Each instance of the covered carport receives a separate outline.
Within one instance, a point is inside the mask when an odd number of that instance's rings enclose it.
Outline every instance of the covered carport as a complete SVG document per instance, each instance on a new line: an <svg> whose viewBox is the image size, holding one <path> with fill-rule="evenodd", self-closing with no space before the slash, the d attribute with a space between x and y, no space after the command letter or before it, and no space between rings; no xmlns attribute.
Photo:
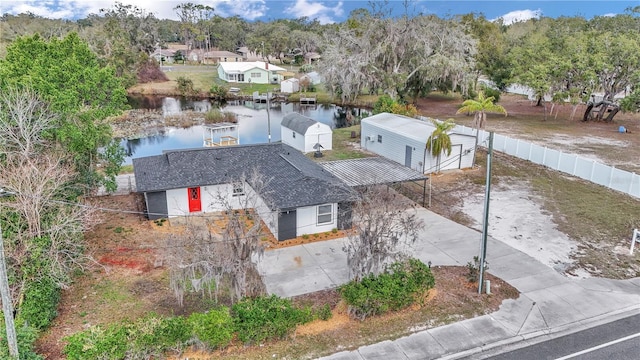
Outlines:
<svg viewBox="0 0 640 360"><path fill-rule="evenodd" d="M425 205L427 176L410 168L401 165L391 160L380 157L363 158L333 161L318 163L325 169L352 187L375 185L388 185L406 182L421 182L423 189L423 206Z"/></svg>

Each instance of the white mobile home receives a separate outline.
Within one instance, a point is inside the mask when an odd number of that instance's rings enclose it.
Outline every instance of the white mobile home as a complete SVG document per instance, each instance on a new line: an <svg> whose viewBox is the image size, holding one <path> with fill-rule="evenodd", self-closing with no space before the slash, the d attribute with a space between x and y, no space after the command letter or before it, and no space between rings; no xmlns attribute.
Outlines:
<svg viewBox="0 0 640 360"><path fill-rule="evenodd" d="M431 156L430 152L426 150L426 143L434 128L431 122L388 113L380 113L361 120L361 145L363 149L375 153L423 173L435 172L437 167L437 157ZM453 133L449 133L452 144L452 151L450 155L443 154L440 159L440 170L470 168L473 164L473 158L475 154L475 136Z"/></svg>
<svg viewBox="0 0 640 360"><path fill-rule="evenodd" d="M286 144L291 146L305 153L316 151L314 147L317 143L321 146L320 150L332 150L332 131L328 124L321 123L297 113L289 113L283 117L281 124L281 141Z"/></svg>

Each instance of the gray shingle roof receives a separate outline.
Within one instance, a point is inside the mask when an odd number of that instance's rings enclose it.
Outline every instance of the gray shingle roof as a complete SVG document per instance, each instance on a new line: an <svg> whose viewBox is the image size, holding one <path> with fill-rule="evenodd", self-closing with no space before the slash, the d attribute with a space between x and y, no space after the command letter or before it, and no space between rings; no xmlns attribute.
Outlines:
<svg viewBox="0 0 640 360"><path fill-rule="evenodd" d="M251 175L255 168L266 184L261 195L268 205L282 210L314 205L354 200L355 192L342 181L306 157L299 151L285 144L279 143L235 146L173 151L160 155L132 159L138 192L150 192L181 188L230 183Z"/></svg>
<svg viewBox="0 0 640 360"><path fill-rule="evenodd" d="M310 118L304 116L298 113L289 113L283 117L282 122L281 120L281 125L298 133L302 134L306 134L307 129L318 122Z"/></svg>

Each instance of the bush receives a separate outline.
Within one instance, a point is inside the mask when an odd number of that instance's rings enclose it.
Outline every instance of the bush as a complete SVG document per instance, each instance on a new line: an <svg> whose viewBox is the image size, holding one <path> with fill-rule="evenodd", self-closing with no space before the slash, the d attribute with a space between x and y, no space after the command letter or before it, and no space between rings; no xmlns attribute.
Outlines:
<svg viewBox="0 0 640 360"><path fill-rule="evenodd" d="M384 112L402 115L413 117L417 115L418 113L417 109L414 105L402 103L393 99L388 95L386 94L379 97L377 101L374 103L373 114L383 113Z"/></svg>
<svg viewBox="0 0 640 360"><path fill-rule="evenodd" d="M41 280L29 283L26 287L23 301L19 308L18 317L31 327L40 330L47 328L51 322L57 315L57 307L60 300L60 290L56 283L51 278L43 278Z"/></svg>
<svg viewBox="0 0 640 360"><path fill-rule="evenodd" d="M215 99L225 99L227 91L227 88L221 85L213 83L210 89L210 96Z"/></svg>
<svg viewBox="0 0 640 360"><path fill-rule="evenodd" d="M85 331L74 334L66 338L68 342L63 351L69 360L113 359L113 360L125 358L129 345L128 333L130 324L113 324L104 329L97 326L89 329Z"/></svg>
<svg viewBox="0 0 640 360"><path fill-rule="evenodd" d="M194 88L194 85L192 80L182 76L177 79L177 85L178 83L177 89L182 96L191 96L196 94L196 92Z"/></svg>
<svg viewBox="0 0 640 360"><path fill-rule="evenodd" d="M332 312L331 307L329 304L324 304L321 308L317 310L316 315L317 318L324 321L330 320L332 316Z"/></svg>
<svg viewBox="0 0 640 360"><path fill-rule="evenodd" d="M165 74L160 68L159 64L153 60L150 60L143 63L138 69L137 74L137 78L139 83L147 83L155 81L170 81Z"/></svg>
<svg viewBox="0 0 640 360"><path fill-rule="evenodd" d="M151 314L136 321L128 330L129 345L127 353L129 357L138 358L148 358L152 356L159 357L165 352L170 349L181 349L187 341L191 339L192 335L192 329L189 322L183 317L162 318L155 314Z"/></svg>
<svg viewBox="0 0 640 360"><path fill-rule="evenodd" d="M339 288L340 294L349 306L349 314L353 317L363 320L367 317L404 308L412 304L436 284L429 267L417 259L411 259L404 262L397 262L392 264L381 274L376 277L372 274L358 281L352 281Z"/></svg>
<svg viewBox="0 0 640 360"><path fill-rule="evenodd" d="M224 307L216 310L211 310L206 313L194 313L189 316L189 322L196 337L209 348L223 348L230 344L233 337L233 321L229 313L229 309Z"/></svg>
<svg viewBox="0 0 640 360"><path fill-rule="evenodd" d="M235 328L239 339L245 343L258 342L273 339L284 339L293 331L298 324L302 324L313 320L313 315L310 308L301 309L294 307L292 303L289 299L284 299L273 295L269 297L262 296L251 299L245 299L233 305L232 310L232 314Z"/></svg>
<svg viewBox="0 0 640 360"><path fill-rule="evenodd" d="M305 64L301 66L300 65L299 71L302 73L309 73L313 71L314 71L314 66L310 64Z"/></svg>
<svg viewBox="0 0 640 360"><path fill-rule="evenodd" d="M97 326L70 336L64 339L68 342L64 349L67 359L73 360L141 358L162 357L163 353L171 349L180 349L192 338L192 330L188 321L183 317L162 318L154 314L152 314L140 319L134 323L114 324L110 325L105 328Z"/></svg>
<svg viewBox="0 0 640 360"><path fill-rule="evenodd" d="M210 124L215 123L226 122L237 123L237 118L234 113L228 111L224 111L224 112L217 108L214 108L205 113L205 123Z"/></svg>
<svg viewBox="0 0 640 360"><path fill-rule="evenodd" d="M494 99L494 103L496 103L500 100L501 92L500 90L491 87L485 84L480 84L481 91L485 92L484 93L486 98L491 97L495 98Z"/></svg>
<svg viewBox="0 0 640 360"><path fill-rule="evenodd" d="M18 320L15 324L16 328L16 335L18 346L18 351L20 356L20 360L41 360L44 358L37 354L34 349L34 345L39 333L37 329L27 325ZM4 319L2 312L0 312L0 359L10 359L8 343L5 335L6 331Z"/></svg>

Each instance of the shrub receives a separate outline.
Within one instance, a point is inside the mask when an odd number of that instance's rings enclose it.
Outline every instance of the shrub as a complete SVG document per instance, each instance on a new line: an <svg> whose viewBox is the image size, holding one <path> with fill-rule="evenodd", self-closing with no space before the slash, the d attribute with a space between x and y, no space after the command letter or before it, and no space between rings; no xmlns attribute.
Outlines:
<svg viewBox="0 0 640 360"><path fill-rule="evenodd" d="M194 87L193 81L183 76L181 76L176 80L178 85L177 89L182 96L191 96L196 94Z"/></svg>
<svg viewBox="0 0 640 360"><path fill-rule="evenodd" d="M233 337L233 321L229 313L229 309L224 307L216 310L211 310L206 313L194 313L190 315L188 320L196 337L209 348L223 348L230 344Z"/></svg>
<svg viewBox="0 0 640 360"><path fill-rule="evenodd" d="M478 282L479 271L480 265L480 260L478 256L474 256L473 258L473 262L468 262L466 266L468 271L466 275L467 279L470 283ZM488 268L488 263L489 262L485 261L485 265L484 267L486 271Z"/></svg>
<svg viewBox="0 0 640 360"><path fill-rule="evenodd" d="M314 66L310 64L305 64L301 66L300 65L299 71L302 73L309 73L313 71L314 71Z"/></svg>
<svg viewBox="0 0 640 360"><path fill-rule="evenodd" d="M237 123L237 116L233 113L228 111L224 111L224 112L217 108L214 108L205 113L205 123L213 123L228 122Z"/></svg>
<svg viewBox="0 0 640 360"><path fill-rule="evenodd" d="M17 320L15 324L16 326L16 335L18 346L19 355L21 360L41 360L44 358L35 352L34 345L38 335L38 330L30 326L28 326L21 321ZM10 359L8 343L5 335L6 331L4 319L2 312L0 312L0 359Z"/></svg>
<svg viewBox="0 0 640 360"><path fill-rule="evenodd" d="M128 328L128 332L129 344L127 353L129 357L138 358L148 358L152 356L159 357L169 349L181 349L186 342L192 337L192 330L188 321L183 317L162 318L155 314L151 314L136 321L133 325Z"/></svg>
<svg viewBox="0 0 640 360"><path fill-rule="evenodd" d="M318 309L316 313L316 317L321 320L325 321L329 320L332 316L331 306L328 304L324 304L323 306Z"/></svg>
<svg viewBox="0 0 640 360"><path fill-rule="evenodd" d="M222 99L226 98L227 88L221 85L213 83L211 87L209 91L210 91L210 96L215 99Z"/></svg>
<svg viewBox="0 0 640 360"><path fill-rule="evenodd" d="M284 299L273 295L269 297L262 296L251 299L245 299L233 305L232 310L232 314L235 327L239 339L245 343L258 342L273 339L284 339L293 331L298 324L302 324L313 320L313 315L310 308L307 307L303 309L296 308L289 299Z"/></svg>
<svg viewBox="0 0 640 360"><path fill-rule="evenodd" d="M482 92L483 91L485 95L485 97L492 97L494 98L494 102L496 103L500 100L501 92L500 90L491 87L485 84L481 84L480 87Z"/></svg>
<svg viewBox="0 0 640 360"><path fill-rule="evenodd" d="M180 349L192 338L192 330L188 321L183 317L161 318L153 313L138 320L134 323L114 324L110 325L105 328L97 326L70 336L65 339L68 343L63 350L69 360L144 358L162 357L163 353L171 349Z"/></svg>
<svg viewBox="0 0 640 360"><path fill-rule="evenodd" d="M56 283L51 278L45 278L28 284L24 293L24 299L19 309L18 317L26 323L34 328L40 330L47 328L51 322L57 315L57 308L60 298L60 290Z"/></svg>
<svg viewBox="0 0 640 360"><path fill-rule="evenodd" d="M113 324L104 329L97 326L81 332L72 335L66 338L68 342L63 351L67 356L67 360L114 359L124 359L129 345L128 332L129 324Z"/></svg>
<svg viewBox="0 0 640 360"><path fill-rule="evenodd" d="M156 61L150 60L145 62L138 68L137 73L138 83L147 83L155 81L170 81L165 74L160 68L160 66Z"/></svg>
<svg viewBox="0 0 640 360"><path fill-rule="evenodd" d="M369 316L381 314L390 311L402 309L414 303L418 298L435 285L435 280L428 266L416 259L411 259L406 261L393 263L381 274L377 276L372 274L358 281L352 281L339 288L342 297L349 306L349 315L362 320Z"/></svg>

